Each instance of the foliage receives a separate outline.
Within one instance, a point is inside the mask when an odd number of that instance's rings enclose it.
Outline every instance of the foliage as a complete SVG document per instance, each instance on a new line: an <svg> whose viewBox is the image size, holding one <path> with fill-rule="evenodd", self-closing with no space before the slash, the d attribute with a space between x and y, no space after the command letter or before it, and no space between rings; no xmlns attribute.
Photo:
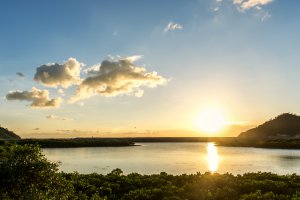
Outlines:
<svg viewBox="0 0 300 200"><path fill-rule="evenodd" d="M300 176L294 174L282 176L270 173L249 173L242 175L222 174L200 173L188 175L184 174L176 176L164 173L153 175L143 175L135 173L124 175L119 168L106 175L94 174L63 173L62 176L73 183L77 195L85 194L87 198L91 198L95 193L104 199L110 199L114 200L118 199L127 200L141 199L150 200L162 200L171 199L176 200L185 199L194 200L203 199L230 200L241 199L245 200L256 199L272 199L277 200L296 199L299 192L300 184Z"/></svg>
<svg viewBox="0 0 300 200"><path fill-rule="evenodd" d="M39 147L27 144L23 146L17 145L7 144L0 147L0 199L54 199L59 196L62 199L67 199L68 195L73 193L72 186L57 173L58 169L57 163L50 162L43 156Z"/></svg>

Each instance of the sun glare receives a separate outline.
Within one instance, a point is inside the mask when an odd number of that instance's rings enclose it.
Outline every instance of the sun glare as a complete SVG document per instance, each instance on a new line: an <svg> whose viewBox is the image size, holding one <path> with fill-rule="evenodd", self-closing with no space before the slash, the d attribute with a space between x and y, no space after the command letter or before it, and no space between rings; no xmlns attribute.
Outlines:
<svg viewBox="0 0 300 200"><path fill-rule="evenodd" d="M217 147L213 144L215 143L209 143L207 146L207 158L209 171L214 172L216 172L218 168L219 161L219 157Z"/></svg>
<svg viewBox="0 0 300 200"><path fill-rule="evenodd" d="M226 123L225 118L221 110L220 110L216 108L208 108L206 109L201 111L197 119L196 126L202 131L206 133L214 133L219 131L224 127Z"/></svg>

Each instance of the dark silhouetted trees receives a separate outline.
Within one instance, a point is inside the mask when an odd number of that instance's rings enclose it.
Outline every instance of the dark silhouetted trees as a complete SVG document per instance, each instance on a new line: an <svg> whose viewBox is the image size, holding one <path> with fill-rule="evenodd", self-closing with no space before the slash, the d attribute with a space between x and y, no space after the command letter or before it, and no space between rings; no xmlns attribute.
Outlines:
<svg viewBox="0 0 300 200"><path fill-rule="evenodd" d="M6 128L4 128L0 126L0 140L17 140L22 138L16 134L15 133L11 131Z"/></svg>
<svg viewBox="0 0 300 200"><path fill-rule="evenodd" d="M253 138L258 139L283 139L300 138L300 116L288 113L284 113L262 124L255 128L249 130L240 134L239 137Z"/></svg>

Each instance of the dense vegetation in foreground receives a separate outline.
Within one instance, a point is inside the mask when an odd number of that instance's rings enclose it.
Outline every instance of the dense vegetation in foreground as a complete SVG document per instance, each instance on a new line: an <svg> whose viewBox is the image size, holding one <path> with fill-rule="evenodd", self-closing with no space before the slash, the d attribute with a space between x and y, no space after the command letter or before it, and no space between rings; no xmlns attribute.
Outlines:
<svg viewBox="0 0 300 200"><path fill-rule="evenodd" d="M28 144L24 145L8 144L8 143L0 147L0 199L60 199L117 199L132 200L137 199L150 200L170 199L174 200L185 199L218 199L227 200L241 199L245 200L256 199L300 199L300 176L294 174L281 176L269 173L249 173L242 175L234 176L230 174L223 174L199 173L195 174L174 176L163 172L155 175L143 175L135 173L124 175L120 169L116 169L107 175L97 174L58 173L58 164L49 161L43 156L39 147Z"/></svg>

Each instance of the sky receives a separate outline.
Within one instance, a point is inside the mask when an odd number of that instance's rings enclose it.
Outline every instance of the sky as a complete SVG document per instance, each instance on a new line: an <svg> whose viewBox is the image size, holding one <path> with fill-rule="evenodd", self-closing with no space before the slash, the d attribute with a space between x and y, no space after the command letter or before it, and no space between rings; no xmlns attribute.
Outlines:
<svg viewBox="0 0 300 200"><path fill-rule="evenodd" d="M70 0L18 1L0 1L0 124L23 137L119 137L142 136L206 136L197 127L197 119L202 110L209 108L218 109L224 116L228 126L217 136L236 136L239 132L285 112L300 114L300 96L299 91L300 77L300 15L299 11L300 2L292 0L154 0L115 0L107 1L85 0Z"/></svg>

